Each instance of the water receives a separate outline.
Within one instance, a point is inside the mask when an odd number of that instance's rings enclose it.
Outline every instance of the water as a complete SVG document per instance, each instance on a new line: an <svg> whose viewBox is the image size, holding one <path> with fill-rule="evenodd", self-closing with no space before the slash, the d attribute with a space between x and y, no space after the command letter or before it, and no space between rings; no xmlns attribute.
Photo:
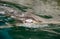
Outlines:
<svg viewBox="0 0 60 39"><path fill-rule="evenodd" d="M6 25L5 22L0 21L0 26Z"/></svg>
<svg viewBox="0 0 60 39"><path fill-rule="evenodd" d="M7 39L60 39L60 34L56 34L51 32L44 31L37 29L24 27L11 27L13 28L8 28L0 29L0 38L5 39L6 38ZM60 31L57 31L60 29L55 29L57 30L53 30L60 33ZM1 37L2 35L3 37ZM4 36L5 38L3 38Z"/></svg>
<svg viewBox="0 0 60 39"><path fill-rule="evenodd" d="M0 30L0 39L12 39L8 33L8 31L7 33L8 29L4 29Z"/></svg>

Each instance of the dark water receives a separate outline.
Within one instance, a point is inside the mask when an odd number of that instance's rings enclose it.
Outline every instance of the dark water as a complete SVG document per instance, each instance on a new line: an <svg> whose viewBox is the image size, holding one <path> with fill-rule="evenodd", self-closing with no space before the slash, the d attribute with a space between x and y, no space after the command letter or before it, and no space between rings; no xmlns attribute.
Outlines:
<svg viewBox="0 0 60 39"><path fill-rule="evenodd" d="M10 29L0 29L0 39L12 39L9 34L8 31Z"/></svg>
<svg viewBox="0 0 60 39"><path fill-rule="evenodd" d="M0 29L0 39L60 39L60 35L58 34L48 32L36 29L23 27L14 27L12 28L8 28ZM54 31L59 32L60 32L60 31L56 30Z"/></svg>
<svg viewBox="0 0 60 39"><path fill-rule="evenodd" d="M5 22L1 21L0 22L0 26L6 25Z"/></svg>

